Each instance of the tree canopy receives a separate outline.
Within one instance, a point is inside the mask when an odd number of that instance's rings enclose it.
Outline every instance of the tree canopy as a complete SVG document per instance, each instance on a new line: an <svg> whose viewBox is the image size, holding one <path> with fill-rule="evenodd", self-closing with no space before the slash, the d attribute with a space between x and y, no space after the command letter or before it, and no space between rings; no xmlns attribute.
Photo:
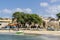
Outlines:
<svg viewBox="0 0 60 40"><path fill-rule="evenodd" d="M17 19L16 22L18 23L19 22L23 24L24 23L33 23L31 22L36 23L37 23L41 24L42 22L42 18L38 16L40 15L34 14L30 14L22 12L15 12L15 14L14 12L12 16L13 18L11 19Z"/></svg>
<svg viewBox="0 0 60 40"><path fill-rule="evenodd" d="M56 18L60 19L60 13L59 13L55 15L58 17Z"/></svg>

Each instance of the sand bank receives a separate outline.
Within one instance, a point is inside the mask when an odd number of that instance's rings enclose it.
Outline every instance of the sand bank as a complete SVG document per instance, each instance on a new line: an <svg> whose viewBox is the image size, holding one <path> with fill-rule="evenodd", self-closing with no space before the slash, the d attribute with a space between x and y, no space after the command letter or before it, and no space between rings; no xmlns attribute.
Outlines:
<svg viewBox="0 0 60 40"><path fill-rule="evenodd" d="M20 30L27 34L46 34L55 35L59 35L60 37L60 31L38 31L26 30ZM0 33L16 33L18 31L9 30L11 31L7 30L0 30Z"/></svg>

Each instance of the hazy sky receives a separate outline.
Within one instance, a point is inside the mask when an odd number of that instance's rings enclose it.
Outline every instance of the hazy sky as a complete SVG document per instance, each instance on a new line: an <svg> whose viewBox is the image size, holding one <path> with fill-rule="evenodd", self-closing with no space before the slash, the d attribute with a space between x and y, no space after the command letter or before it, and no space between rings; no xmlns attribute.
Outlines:
<svg viewBox="0 0 60 40"><path fill-rule="evenodd" d="M60 0L0 0L0 17L7 17L7 18L11 17L13 13L17 11L22 12L31 13L35 13L42 16L47 17L52 16L50 17L55 17L56 14L60 12Z"/></svg>

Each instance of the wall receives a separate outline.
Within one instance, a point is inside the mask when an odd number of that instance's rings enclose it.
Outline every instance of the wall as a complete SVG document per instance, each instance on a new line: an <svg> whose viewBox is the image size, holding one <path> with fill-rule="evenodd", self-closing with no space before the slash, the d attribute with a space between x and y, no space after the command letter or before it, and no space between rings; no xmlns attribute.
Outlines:
<svg viewBox="0 0 60 40"><path fill-rule="evenodd" d="M0 23L0 28L3 27L7 26L9 24L7 23Z"/></svg>

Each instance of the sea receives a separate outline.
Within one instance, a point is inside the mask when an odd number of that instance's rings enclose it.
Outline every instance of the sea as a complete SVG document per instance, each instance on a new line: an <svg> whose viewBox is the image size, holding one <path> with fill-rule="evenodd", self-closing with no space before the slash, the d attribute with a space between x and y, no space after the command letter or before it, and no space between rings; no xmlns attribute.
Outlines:
<svg viewBox="0 0 60 40"><path fill-rule="evenodd" d="M52 35L10 35L4 34L0 34L0 40L60 40L60 36Z"/></svg>

